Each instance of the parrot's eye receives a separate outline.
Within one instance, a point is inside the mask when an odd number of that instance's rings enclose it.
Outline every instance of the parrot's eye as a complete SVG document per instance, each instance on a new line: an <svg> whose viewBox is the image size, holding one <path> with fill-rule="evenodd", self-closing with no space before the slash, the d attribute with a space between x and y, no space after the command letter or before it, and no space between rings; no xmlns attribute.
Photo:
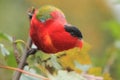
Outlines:
<svg viewBox="0 0 120 80"><path fill-rule="evenodd" d="M40 22L44 23L46 20L40 19Z"/></svg>
<svg viewBox="0 0 120 80"><path fill-rule="evenodd" d="M39 18L40 22L44 22L43 23L47 21L49 19L53 17L49 14L45 14L43 15L39 15L38 20Z"/></svg>

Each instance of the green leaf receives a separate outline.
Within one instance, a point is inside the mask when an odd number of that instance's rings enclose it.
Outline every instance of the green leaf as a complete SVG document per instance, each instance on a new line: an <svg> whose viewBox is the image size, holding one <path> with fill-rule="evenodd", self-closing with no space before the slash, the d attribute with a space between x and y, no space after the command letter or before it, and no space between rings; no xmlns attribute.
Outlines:
<svg viewBox="0 0 120 80"><path fill-rule="evenodd" d="M12 37L4 33L0 33L0 39L4 39L9 41L12 42Z"/></svg>
<svg viewBox="0 0 120 80"><path fill-rule="evenodd" d="M74 62L74 63L76 67L77 68L85 72L88 71L89 68L92 67L92 64L80 64L79 62L75 61Z"/></svg>
<svg viewBox="0 0 120 80"><path fill-rule="evenodd" d="M120 35L119 37L120 31L119 32L120 28L120 25L117 21L113 20L106 22L102 25L104 25L104 29L107 30L109 30L110 31L112 36L116 39L120 39Z"/></svg>
<svg viewBox="0 0 120 80"><path fill-rule="evenodd" d="M10 54L8 50L4 47L4 45L0 43L0 47L1 53L4 55L2 56L6 56Z"/></svg>
<svg viewBox="0 0 120 80"><path fill-rule="evenodd" d="M10 55L7 56L5 62L6 60L6 62L8 66L17 67L17 65L14 53L11 51L10 50Z"/></svg>
<svg viewBox="0 0 120 80"><path fill-rule="evenodd" d="M41 80L41 79L33 77L34 76L30 76L23 74L22 75L20 78L20 80ZM31 73L35 73L37 72L33 69L27 66L25 66L24 70L29 72Z"/></svg>
<svg viewBox="0 0 120 80"><path fill-rule="evenodd" d="M50 57L52 58L49 60L49 61L54 68L58 70L63 68L62 67L59 63L58 64L57 58L58 57L53 54L52 53Z"/></svg>
<svg viewBox="0 0 120 80"><path fill-rule="evenodd" d="M54 76L50 74L48 74L49 79L52 80L88 80L86 79L81 75L75 72L68 72L64 70L59 70L57 75L55 76Z"/></svg>

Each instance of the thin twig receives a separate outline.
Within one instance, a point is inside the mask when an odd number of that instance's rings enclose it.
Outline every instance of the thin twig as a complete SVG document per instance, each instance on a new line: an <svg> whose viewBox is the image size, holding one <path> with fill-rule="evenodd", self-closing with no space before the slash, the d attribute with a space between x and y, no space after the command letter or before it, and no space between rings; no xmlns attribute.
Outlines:
<svg viewBox="0 0 120 80"><path fill-rule="evenodd" d="M25 41L21 40L16 40L13 42L17 44L18 43L22 43L29 49L30 49L28 45L27 45Z"/></svg>
<svg viewBox="0 0 120 80"><path fill-rule="evenodd" d="M16 46L16 43L14 41L15 41L15 37L13 37L13 43L14 54L17 64L19 64L20 60L20 55Z"/></svg>
<svg viewBox="0 0 120 80"><path fill-rule="evenodd" d="M27 55L28 51L28 49L27 47L22 55L21 59L18 66L19 69L23 69L25 65L28 54ZM16 71L13 77L13 80L19 80L21 75L21 72ZM27 44L30 48L32 44L32 42L30 38L29 37L27 43Z"/></svg>
<svg viewBox="0 0 120 80"><path fill-rule="evenodd" d="M33 74L24 70L21 69L8 66L1 66L0 64L0 68L3 68L12 70L16 70L17 71L28 75L31 76L42 79L43 80L49 80L49 79L43 76L37 74Z"/></svg>
<svg viewBox="0 0 120 80"><path fill-rule="evenodd" d="M27 47L31 48L32 44L31 38L29 36L28 38L27 45L29 46L26 46L25 50L22 55L20 62L18 66L19 69L23 69L25 65L27 57L29 56L27 55L31 52L29 52ZM13 77L13 80L19 80L21 75L21 72L16 71ZM29 17L29 20L33 19L32 18L33 13L34 15L35 8L33 8L27 12ZM35 54L35 51L34 52Z"/></svg>
<svg viewBox="0 0 120 80"><path fill-rule="evenodd" d="M111 66L114 62L116 58L116 53L115 53L111 54L111 55L106 64L103 71L105 73L109 73L110 71Z"/></svg>

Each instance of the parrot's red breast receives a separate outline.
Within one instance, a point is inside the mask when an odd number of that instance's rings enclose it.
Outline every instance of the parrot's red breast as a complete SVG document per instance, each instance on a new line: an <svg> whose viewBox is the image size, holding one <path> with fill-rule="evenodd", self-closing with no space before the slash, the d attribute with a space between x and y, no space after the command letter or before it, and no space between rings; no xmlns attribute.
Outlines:
<svg viewBox="0 0 120 80"><path fill-rule="evenodd" d="M56 10L50 12L50 14L51 18L49 18L46 20L45 21L45 22L41 20L40 22L39 18L38 20L36 16L38 12L38 10L35 10L34 14L33 15L31 20L30 35L33 42L38 48L38 49L44 51L42 52L51 53L55 53L66 50L76 47L80 47L81 49L82 45L82 40L80 39L78 38L80 37L74 36L68 32L70 32L70 30L72 34L72 31L72 30L67 29L66 31L65 26L65 25L69 25L68 24L64 16L60 11Z"/></svg>

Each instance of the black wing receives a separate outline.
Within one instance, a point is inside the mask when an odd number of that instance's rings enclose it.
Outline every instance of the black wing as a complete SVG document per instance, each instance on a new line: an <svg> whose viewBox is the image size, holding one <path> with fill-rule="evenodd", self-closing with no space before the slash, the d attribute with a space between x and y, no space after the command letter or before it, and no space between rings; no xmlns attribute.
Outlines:
<svg viewBox="0 0 120 80"><path fill-rule="evenodd" d="M83 38L82 34L79 29L74 26L65 25L64 28L67 32L69 32L72 36L77 37L81 39Z"/></svg>

